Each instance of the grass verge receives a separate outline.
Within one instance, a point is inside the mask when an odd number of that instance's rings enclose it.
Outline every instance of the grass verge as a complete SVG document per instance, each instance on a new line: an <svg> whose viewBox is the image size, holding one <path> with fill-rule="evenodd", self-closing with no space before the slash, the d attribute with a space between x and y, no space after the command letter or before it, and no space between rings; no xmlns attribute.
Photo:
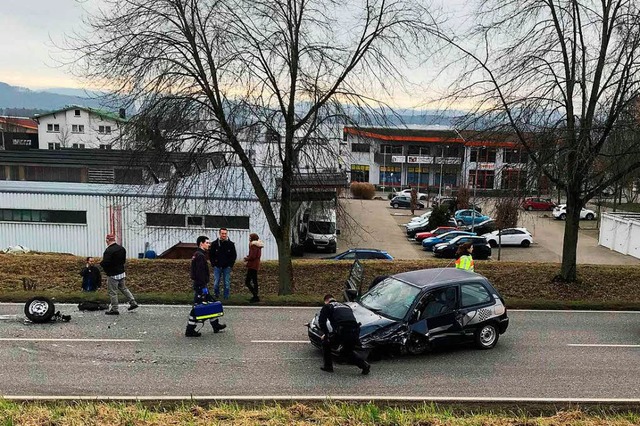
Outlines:
<svg viewBox="0 0 640 426"><path fill-rule="evenodd" d="M236 403L215 403L204 405L189 402L173 405L154 405L135 403L72 402L68 403L18 403L0 400L0 425L68 425L85 424L98 425L109 424L162 425L173 424L206 425L218 424L251 425L430 425L552 426L582 425L587 426L628 426L640 424L640 415L631 411L621 411L599 408L594 409L570 408L560 409L547 413L530 413L525 410L511 411L493 411L485 409L463 410L432 404L424 404L409 406L382 405L367 403L272 404L240 405Z"/></svg>

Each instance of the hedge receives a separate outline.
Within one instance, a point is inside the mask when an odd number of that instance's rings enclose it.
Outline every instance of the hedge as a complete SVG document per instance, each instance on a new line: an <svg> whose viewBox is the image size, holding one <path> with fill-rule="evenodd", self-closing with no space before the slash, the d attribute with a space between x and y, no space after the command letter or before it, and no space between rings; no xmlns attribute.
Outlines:
<svg viewBox="0 0 640 426"><path fill-rule="evenodd" d="M577 265L579 282L569 284L554 281L561 265L553 263L476 261L476 271L489 279L508 301L518 301L517 306L534 306L540 302L545 307L555 304L559 306L571 306L572 302L580 301L589 305L640 309L640 266L600 265ZM37 290L62 295L78 292L82 286L79 272L84 264L84 258L68 255L36 254L9 255L0 253L0 290L3 294L23 291L24 279L34 282ZM127 261L127 284L134 293L184 293L190 291L189 260L136 260ZM313 295L319 298L323 293L341 294L351 263L347 261L313 260L293 260L294 293L298 295ZM448 260L430 260L364 261L366 286L376 275L388 275L405 271L451 265ZM261 266L259 277L261 295L277 295L277 261L264 261ZM232 275L232 294L249 294L244 285L245 266L240 262L234 269Z"/></svg>

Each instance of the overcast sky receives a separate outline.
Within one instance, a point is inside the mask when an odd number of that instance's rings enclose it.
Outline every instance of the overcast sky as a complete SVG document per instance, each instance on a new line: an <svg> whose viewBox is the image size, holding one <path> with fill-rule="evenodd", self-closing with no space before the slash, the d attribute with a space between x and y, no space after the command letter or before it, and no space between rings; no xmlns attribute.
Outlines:
<svg viewBox="0 0 640 426"><path fill-rule="evenodd" d="M56 87L78 87L80 83L74 80L64 69L60 69L55 55L56 49L53 43L61 43L65 34L78 28L85 8L97 3L96 0L1 0L0 22L0 81L10 84L34 89Z"/></svg>

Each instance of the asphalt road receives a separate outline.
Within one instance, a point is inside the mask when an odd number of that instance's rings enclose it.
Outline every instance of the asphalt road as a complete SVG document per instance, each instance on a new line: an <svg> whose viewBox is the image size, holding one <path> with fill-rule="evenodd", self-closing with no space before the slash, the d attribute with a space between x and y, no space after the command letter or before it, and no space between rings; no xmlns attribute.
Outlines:
<svg viewBox="0 0 640 426"><path fill-rule="evenodd" d="M229 326L225 332L214 335L206 323L202 337L189 339L183 336L188 306L143 306L135 312L124 312L117 318L107 317L101 312L79 313L71 304L56 307L73 317L71 322L39 325L25 324L20 320L23 305L0 303L0 396L170 397L185 396L247 397L274 396L324 397L357 396L445 398L468 397L477 398L628 399L640 400L640 312L568 312L510 311L511 325L494 350L482 351L469 347L455 347L420 356L391 358L374 362L369 376L362 376L356 367L340 364L333 375L320 371L321 354L307 342L305 324L317 310L309 308L228 307L224 320Z"/></svg>

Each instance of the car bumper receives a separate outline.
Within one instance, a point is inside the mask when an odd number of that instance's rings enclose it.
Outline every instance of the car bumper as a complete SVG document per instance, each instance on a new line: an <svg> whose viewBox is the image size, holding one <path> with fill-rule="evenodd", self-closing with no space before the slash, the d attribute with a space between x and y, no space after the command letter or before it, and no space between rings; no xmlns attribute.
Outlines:
<svg viewBox="0 0 640 426"><path fill-rule="evenodd" d="M498 330L500 334L504 334L506 331L509 325L509 318L507 317L499 319Z"/></svg>
<svg viewBox="0 0 640 426"><path fill-rule="evenodd" d="M319 331L314 328L308 327L308 336L310 341L315 347L320 349L322 346L322 337Z"/></svg>

